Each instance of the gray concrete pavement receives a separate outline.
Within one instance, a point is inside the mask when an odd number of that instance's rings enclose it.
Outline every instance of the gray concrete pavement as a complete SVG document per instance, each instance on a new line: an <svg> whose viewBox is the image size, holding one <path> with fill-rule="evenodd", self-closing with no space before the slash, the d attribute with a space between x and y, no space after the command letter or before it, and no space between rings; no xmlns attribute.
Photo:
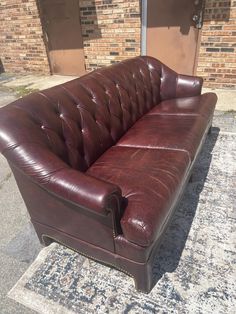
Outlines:
<svg viewBox="0 0 236 314"><path fill-rule="evenodd" d="M50 75L46 76L34 75L30 74L32 75L27 75L11 77L10 81L7 77L7 80L0 80L0 85L1 83L2 87L9 88L14 88L23 86L29 89L37 89L41 90L57 85L64 83L68 81L76 78L76 76L72 76Z"/></svg>
<svg viewBox="0 0 236 314"><path fill-rule="evenodd" d="M9 291L29 266L39 251L41 247L33 229L32 228L29 222L30 220L24 203L19 192L15 181L7 162L4 157L0 153L0 314L31 314L35 312L24 307L24 306L13 301L6 296ZM13 92L6 91L4 88L4 92L0 90L0 108L10 102L14 101L16 97Z"/></svg>
<svg viewBox="0 0 236 314"><path fill-rule="evenodd" d="M218 101L216 106L216 110L223 111L229 111L233 110L236 111L236 90L219 89L215 89L203 88L203 92L214 92L216 93L218 97Z"/></svg>
<svg viewBox="0 0 236 314"><path fill-rule="evenodd" d="M29 218L23 201L17 188L16 183L9 167L4 157L0 154L0 218L1 216L0 225L0 306L0 314L11 314L16 313L29 314L34 312L25 308L25 307L9 299L6 295L25 271L35 255L35 250L39 249L39 243L35 239L34 233L29 234ZM26 248L31 248L34 247L33 256Z"/></svg>
<svg viewBox="0 0 236 314"><path fill-rule="evenodd" d="M0 89L0 107L7 105L9 103L14 101L14 99L15 101L17 97L14 93L7 91L9 92L5 91L1 91Z"/></svg>

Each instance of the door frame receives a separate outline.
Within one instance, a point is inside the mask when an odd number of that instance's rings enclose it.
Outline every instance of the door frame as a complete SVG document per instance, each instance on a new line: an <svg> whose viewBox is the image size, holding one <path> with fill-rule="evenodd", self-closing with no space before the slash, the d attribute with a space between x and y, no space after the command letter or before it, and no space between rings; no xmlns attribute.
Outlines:
<svg viewBox="0 0 236 314"><path fill-rule="evenodd" d="M148 0L141 0L141 55L143 55L143 56L147 55L147 22L148 24L147 17L147 6ZM196 50L194 62L194 75L195 75L197 71L198 61L200 46L201 42L202 28L198 30L198 36L196 46ZM205 1L203 0L203 12L204 14L205 5Z"/></svg>
<svg viewBox="0 0 236 314"><path fill-rule="evenodd" d="M147 0L142 0L141 5L141 55L146 55L147 51Z"/></svg>
<svg viewBox="0 0 236 314"><path fill-rule="evenodd" d="M42 37L44 44L46 52L48 63L49 67L50 75L53 75L52 66L49 55L49 51L47 38L46 31L42 16L42 10L40 2L40 0L36 0L36 4L38 9L39 17L41 25L42 31Z"/></svg>
<svg viewBox="0 0 236 314"><path fill-rule="evenodd" d="M48 63L49 67L50 75L56 75L69 76L71 75L59 74L55 74L53 71L52 60L51 62L50 56L49 43L46 26L44 22L43 14L41 5L40 0L35 0L38 9L39 17L42 29L42 37L44 44L46 52ZM86 74L86 70L85 55L83 60L85 72ZM82 32L82 27L81 22L80 14L79 14L79 22L81 26L81 31ZM80 10L79 2L77 2L77 4L79 12L80 13ZM83 50L84 53L84 47L83 36L82 38ZM81 34L82 37L82 34L81 32ZM73 74L72 76L74 76Z"/></svg>

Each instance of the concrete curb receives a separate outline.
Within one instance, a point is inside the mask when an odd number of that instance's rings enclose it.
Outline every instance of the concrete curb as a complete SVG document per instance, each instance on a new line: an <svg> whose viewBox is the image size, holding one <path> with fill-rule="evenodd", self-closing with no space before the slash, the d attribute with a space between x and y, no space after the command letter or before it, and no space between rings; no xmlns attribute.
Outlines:
<svg viewBox="0 0 236 314"><path fill-rule="evenodd" d="M203 88L203 93L209 92L213 92L217 94L218 98L218 101L216 106L216 110L225 111L236 111L236 90L217 89Z"/></svg>

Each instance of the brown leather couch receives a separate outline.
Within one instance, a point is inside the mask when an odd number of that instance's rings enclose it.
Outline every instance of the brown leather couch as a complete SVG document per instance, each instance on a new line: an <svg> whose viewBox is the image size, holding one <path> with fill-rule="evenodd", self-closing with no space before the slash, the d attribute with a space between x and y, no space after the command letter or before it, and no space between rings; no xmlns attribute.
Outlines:
<svg viewBox="0 0 236 314"><path fill-rule="evenodd" d="M189 179L194 163L210 127L217 98L214 93L201 94L202 78L179 75L157 60L150 57L137 57L93 72L64 84L24 97L1 109L0 114L0 149L9 162L39 238L46 244L55 240L89 257L117 268L135 278L137 290L149 292L153 286L152 267L162 235L180 198Z"/></svg>

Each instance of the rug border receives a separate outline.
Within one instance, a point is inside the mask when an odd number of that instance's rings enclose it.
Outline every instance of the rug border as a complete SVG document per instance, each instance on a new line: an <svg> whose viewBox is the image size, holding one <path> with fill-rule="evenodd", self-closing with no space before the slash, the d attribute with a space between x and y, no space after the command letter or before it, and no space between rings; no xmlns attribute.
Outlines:
<svg viewBox="0 0 236 314"><path fill-rule="evenodd" d="M24 286L27 282L30 277L36 272L41 265L46 259L48 255L52 250L56 249L57 243L52 243L51 245L42 249L38 255L36 259L29 267L16 283L7 294L7 297L25 306L29 309L33 310L41 314L74 314L74 312L69 310L65 307L38 294L25 288ZM50 306L50 310L48 312L47 307ZM33 300L33 302L30 301Z"/></svg>
<svg viewBox="0 0 236 314"><path fill-rule="evenodd" d="M44 247L39 253L35 260L28 268L16 283L7 294L7 297L23 305L29 309L33 310L41 314L75 314L75 312L56 302L53 301L39 294L29 290L24 287L28 280L39 268L46 259L49 253L53 251L59 245L55 242L46 247ZM235 132L222 131L216 132L213 131L212 133L215 134L230 136L236 136ZM230 311L231 314L231 309L227 309Z"/></svg>

